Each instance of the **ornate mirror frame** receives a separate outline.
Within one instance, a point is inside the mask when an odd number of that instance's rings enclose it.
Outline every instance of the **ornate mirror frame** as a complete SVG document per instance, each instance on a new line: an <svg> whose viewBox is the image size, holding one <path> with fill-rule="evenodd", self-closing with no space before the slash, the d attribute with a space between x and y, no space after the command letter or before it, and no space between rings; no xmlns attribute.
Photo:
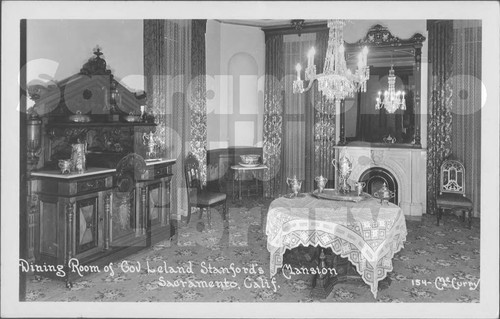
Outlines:
<svg viewBox="0 0 500 319"><path fill-rule="evenodd" d="M355 43L345 43L347 66L355 66L357 61L357 55L364 46L368 46L369 50L368 59L368 64L370 68L387 67L394 65L395 68L399 66L413 71L414 84L414 89L412 95L407 97L412 99L413 110L413 137L411 143L406 143L384 144L379 146L421 148L421 51L422 45L426 38L419 33L414 34L410 39L401 39L392 35L388 28L378 24L371 27L364 38ZM345 101L341 102L340 117L340 125L338 145L344 145L348 144L345 133L346 127ZM373 147L380 143L371 143Z"/></svg>

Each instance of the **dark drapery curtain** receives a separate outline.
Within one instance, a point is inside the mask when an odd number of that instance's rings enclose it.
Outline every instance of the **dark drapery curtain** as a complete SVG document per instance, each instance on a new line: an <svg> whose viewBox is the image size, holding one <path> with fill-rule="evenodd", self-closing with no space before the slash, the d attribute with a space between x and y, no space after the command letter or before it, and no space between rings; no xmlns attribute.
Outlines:
<svg viewBox="0 0 500 319"><path fill-rule="evenodd" d="M143 25L144 31L144 38L143 36L145 87L148 96L147 103L147 112L154 115L157 126L156 131L156 136L159 142L160 156L167 156L167 146L170 141L166 133L167 127L166 111L167 109L167 86L168 82L166 78L167 73L165 59L166 49L164 48L165 26L163 20L145 20Z"/></svg>
<svg viewBox="0 0 500 319"><path fill-rule="evenodd" d="M317 81L311 90L310 97L311 104L309 110L312 114L313 135L310 144L314 146L309 150L312 167L309 178L311 187L307 191L312 191L315 187L314 177L322 175L328 179L327 187L334 188L334 168L331 163L335 155L335 128L336 114L334 101L327 100L317 88ZM316 33L316 51L315 62L318 73L322 72L328 43L329 31L325 30Z"/></svg>
<svg viewBox="0 0 500 319"><path fill-rule="evenodd" d="M295 177L303 181L301 191L309 191L311 188L311 174L307 170L312 160L309 158L310 152L306 151L311 148L312 142L312 131L313 127L312 120L314 115L311 109L308 94L297 94L293 93L293 82L296 78L296 72L295 68L298 62L305 66L305 60L309 49L315 45L316 33L307 33L300 36L293 34L284 35L284 72L287 76L282 80L284 88L283 119L283 137L282 142L283 146L282 181L282 193L290 192L286 179Z"/></svg>
<svg viewBox="0 0 500 319"><path fill-rule="evenodd" d="M205 44L206 20L192 20L191 62L192 60L191 70L192 76L190 98L189 103L191 112L190 117L191 122L190 129L191 140L190 142L191 150L197 158L200 164L200 173L203 183L206 184L207 178L207 119L206 96L206 67Z"/></svg>
<svg viewBox="0 0 500 319"><path fill-rule="evenodd" d="M440 166L444 159L448 157L451 153L452 113L451 111L453 106L451 79L453 75L453 20L429 20L427 26L429 37L429 95L428 106L427 137L427 212L433 214L436 212L436 199L439 189L439 184Z"/></svg>
<svg viewBox="0 0 500 319"><path fill-rule="evenodd" d="M453 66L455 74L452 81L453 91L452 130L452 154L465 165L465 195L473 201L474 216L479 218L480 206L480 178L481 172L480 168L481 156L481 44L481 35L482 29L480 20L454 20L454 37L453 46L454 62Z"/></svg>
<svg viewBox="0 0 500 319"><path fill-rule="evenodd" d="M282 184L282 174L281 170L282 156L282 141L283 131L282 127L283 119L283 110L284 92L281 80L284 75L283 44L283 35L279 34L266 36L265 71L264 113L263 152L263 163L269 167L264 174L264 195L267 197L276 197L280 195Z"/></svg>
<svg viewBox="0 0 500 319"><path fill-rule="evenodd" d="M159 156L176 159L171 183L172 191L172 211L179 217L187 213L187 196L183 170L184 160L189 151L193 151L199 159L202 170L206 173L206 120L205 39L205 21L195 20L144 20L144 69L146 82L145 87L148 95L147 106L147 111L155 116L156 128L156 135L160 152Z"/></svg>
<svg viewBox="0 0 500 319"><path fill-rule="evenodd" d="M328 188L334 184L334 174L331 162L334 157L335 135L335 106L333 102L326 99L317 88L317 82L306 94L292 94L292 84L295 77L295 66L299 61L305 67L304 60L310 47L314 45L316 49L315 62L318 72L322 72L328 41L328 29L312 34L305 34L299 37L295 35L267 35L266 40L266 80L264 126L264 163L270 167L269 178L274 177L268 181L265 190L265 195L274 197L289 192L286 182L287 177L295 176L299 179L303 180L302 191L309 192L315 189L315 177L321 175L329 179Z"/></svg>

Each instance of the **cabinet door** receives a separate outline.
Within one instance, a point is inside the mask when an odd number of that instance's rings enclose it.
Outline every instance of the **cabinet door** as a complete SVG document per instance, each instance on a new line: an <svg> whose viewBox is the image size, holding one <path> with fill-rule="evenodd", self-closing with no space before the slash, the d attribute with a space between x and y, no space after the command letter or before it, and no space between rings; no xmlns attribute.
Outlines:
<svg viewBox="0 0 500 319"><path fill-rule="evenodd" d="M37 259L46 260L57 262L59 257L59 259L64 258L64 241L63 241L65 232L64 225L64 219L62 217L64 213L59 211L60 206L57 197L40 196L39 206L40 212L38 236L34 239L39 241L33 245L39 249L35 249L35 255ZM63 228L60 227L61 224Z"/></svg>
<svg viewBox="0 0 500 319"><path fill-rule="evenodd" d="M39 241L36 245L38 252L37 261L51 263L65 263L68 259L73 257L82 258L90 255L96 252L102 248L102 220L100 217L103 210L101 196L100 194L93 194L71 198L40 195L40 213L38 234L37 238Z"/></svg>
<svg viewBox="0 0 500 319"><path fill-rule="evenodd" d="M99 217L99 200L98 196L92 196L92 197L81 199L77 199L75 203L75 251L77 255L88 251L98 247L99 245L100 222Z"/></svg>

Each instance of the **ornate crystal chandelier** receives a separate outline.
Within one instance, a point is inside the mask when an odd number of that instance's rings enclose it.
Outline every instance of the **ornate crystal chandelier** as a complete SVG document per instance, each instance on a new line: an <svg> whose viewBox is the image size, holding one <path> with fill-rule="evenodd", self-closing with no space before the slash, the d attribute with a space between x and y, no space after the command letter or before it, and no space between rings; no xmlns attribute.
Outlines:
<svg viewBox="0 0 500 319"><path fill-rule="evenodd" d="M389 113L393 113L398 109L406 110L405 92L398 91L396 92L395 88L396 76L392 65L389 72L388 81L388 90L385 91L382 100L382 94L379 90L376 102L375 109L379 110L383 107Z"/></svg>
<svg viewBox="0 0 500 319"><path fill-rule="evenodd" d="M352 97L356 91L366 92L366 82L369 78L369 68L367 65L367 60L368 48L365 46L358 56L358 62L357 69L354 74L347 68L343 36L343 28L345 24L345 20L328 20L329 35L328 46L327 48L325 62L322 74L317 74L314 62L315 48L311 48L308 54L308 64L305 73L305 80L310 82L305 89L300 76L302 68L300 63L296 65L297 79L293 83L293 93L303 93L311 88L314 80L318 80L318 88L328 100L335 100L337 107L345 97Z"/></svg>

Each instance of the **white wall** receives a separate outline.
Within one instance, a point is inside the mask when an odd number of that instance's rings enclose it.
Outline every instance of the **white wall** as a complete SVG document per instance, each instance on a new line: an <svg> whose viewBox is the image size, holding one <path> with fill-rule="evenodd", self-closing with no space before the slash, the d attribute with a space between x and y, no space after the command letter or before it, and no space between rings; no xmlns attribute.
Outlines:
<svg viewBox="0 0 500 319"><path fill-rule="evenodd" d="M224 148L230 146L262 146L263 118L263 78L265 71L265 35L259 28L233 25L220 23L214 20L208 20L206 38L206 60L207 74L213 78L207 81L207 88L214 92L207 97L208 124L207 129L209 149ZM52 80L62 80L78 72L83 64L93 55L93 50L97 44L102 48L105 60L117 79L132 90L144 90L143 67L143 20L27 20L27 35L28 83L34 80L45 82ZM354 42L365 36L369 28L377 23L387 26L393 35L405 39L417 32L427 36L425 20L352 20L345 26L344 37L347 42ZM421 102L423 112L427 110L427 40L422 50L422 91ZM425 147L426 135L426 125L423 121L422 142Z"/></svg>
<svg viewBox="0 0 500 319"><path fill-rule="evenodd" d="M27 78L28 84L33 81L48 82L52 80L60 81L79 72L84 63L93 56L93 49L98 45L103 53L103 57L106 61L108 67L119 81L133 91L144 90L143 45L143 20L27 20Z"/></svg>
<svg viewBox="0 0 500 319"><path fill-rule="evenodd" d="M206 46L207 74L214 77L209 86L214 92L213 98L207 100L208 118L207 132L209 149L224 148L230 146L262 146L263 96L255 93L255 87L261 90L263 82L256 84L254 76L258 76L262 81L265 70L265 45L264 33L259 28L224 24L210 19L207 23ZM363 38L371 27L378 24L388 27L392 34L402 39L408 39L416 33L420 33L427 37L426 20L352 20L344 27L344 41L351 43ZM427 105L427 41L422 48L421 105L422 111L426 115ZM421 138L424 148L426 143L426 128L424 115L422 126ZM237 88L234 81L238 74L243 87ZM256 63L257 71L252 73L251 63ZM250 118L248 114L256 114Z"/></svg>
<svg viewBox="0 0 500 319"><path fill-rule="evenodd" d="M213 78L206 82L208 89L213 90L213 97L207 99L208 121L207 125L208 145L209 149L225 148L231 146L262 146L263 118L263 79L265 63L265 45L264 32L259 28L224 24L210 19L207 23L206 44L206 56L207 74Z"/></svg>

